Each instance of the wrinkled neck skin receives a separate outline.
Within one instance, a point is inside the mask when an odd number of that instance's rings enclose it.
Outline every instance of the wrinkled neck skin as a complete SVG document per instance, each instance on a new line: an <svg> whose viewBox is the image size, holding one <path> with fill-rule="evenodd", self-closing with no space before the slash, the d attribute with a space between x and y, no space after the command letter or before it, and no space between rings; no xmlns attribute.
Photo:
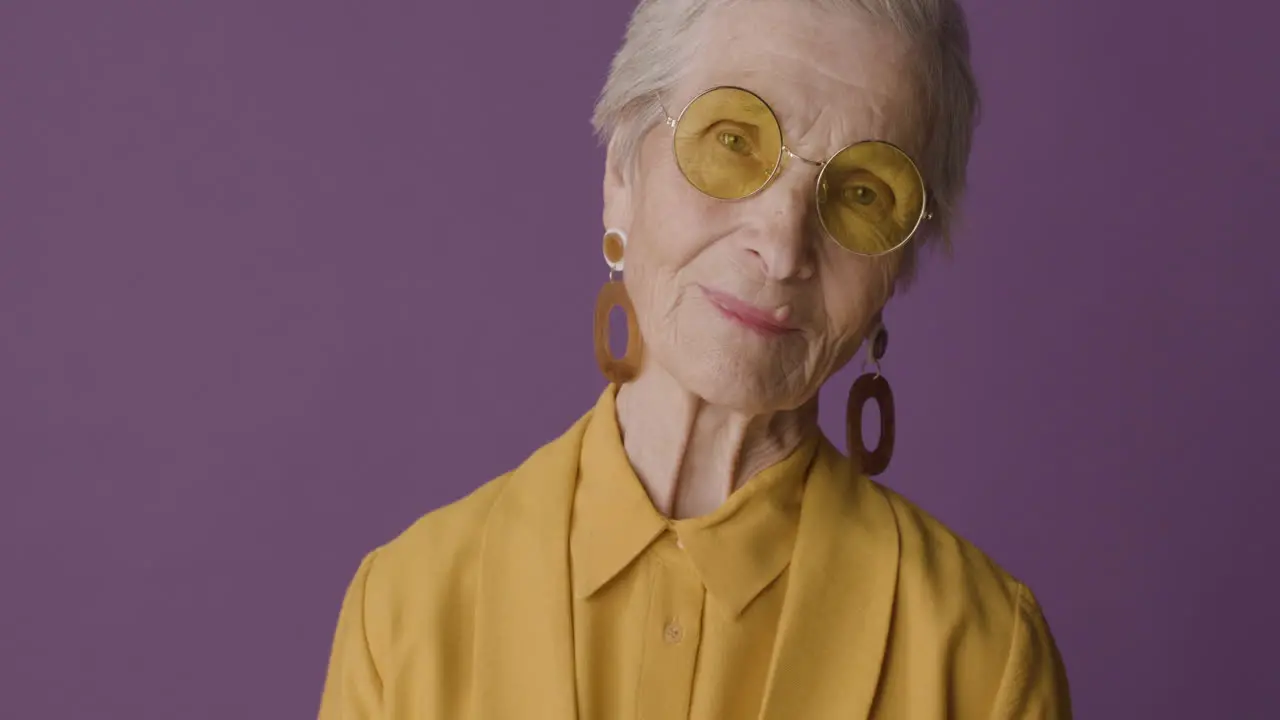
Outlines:
<svg viewBox="0 0 1280 720"><path fill-rule="evenodd" d="M695 517L713 512L736 490L756 474L787 457L805 440L818 432L816 395L799 408L761 415L745 413L711 404L684 389L672 376L655 363L647 363L638 378L618 388L617 413L625 450L632 466L657 510L671 519Z"/></svg>

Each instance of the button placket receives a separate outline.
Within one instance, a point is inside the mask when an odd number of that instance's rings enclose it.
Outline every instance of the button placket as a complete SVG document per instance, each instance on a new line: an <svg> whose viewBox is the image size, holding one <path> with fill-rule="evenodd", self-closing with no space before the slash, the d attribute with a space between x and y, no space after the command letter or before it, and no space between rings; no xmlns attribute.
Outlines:
<svg viewBox="0 0 1280 720"><path fill-rule="evenodd" d="M699 645L705 592L691 566L678 562L655 562L653 597L645 630L646 638L638 691L639 718L658 720L688 717Z"/></svg>

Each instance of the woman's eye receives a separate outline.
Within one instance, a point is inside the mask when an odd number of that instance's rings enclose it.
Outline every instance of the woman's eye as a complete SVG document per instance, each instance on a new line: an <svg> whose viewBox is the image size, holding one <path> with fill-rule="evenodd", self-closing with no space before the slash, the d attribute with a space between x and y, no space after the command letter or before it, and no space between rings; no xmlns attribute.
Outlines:
<svg viewBox="0 0 1280 720"><path fill-rule="evenodd" d="M856 185L854 186L847 186L842 189L842 199L845 203L853 205L869 206L875 203L878 197L875 190L865 185Z"/></svg>
<svg viewBox="0 0 1280 720"><path fill-rule="evenodd" d="M749 153L749 144L745 138L735 133L725 131L718 134L718 138L719 142L728 149L733 152L741 154L745 154Z"/></svg>

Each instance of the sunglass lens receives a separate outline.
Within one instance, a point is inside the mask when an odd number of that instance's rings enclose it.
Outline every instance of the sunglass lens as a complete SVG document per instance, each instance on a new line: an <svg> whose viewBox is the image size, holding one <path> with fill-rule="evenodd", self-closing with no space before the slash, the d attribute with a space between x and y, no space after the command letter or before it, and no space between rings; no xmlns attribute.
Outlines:
<svg viewBox="0 0 1280 720"><path fill-rule="evenodd" d="M745 198L761 189L777 170L781 155L782 141L779 123L765 102L752 93L736 88L721 87L710 90L697 97L684 111L676 124L674 146L676 159L681 171L692 185L711 197L728 200Z"/></svg>
<svg viewBox="0 0 1280 720"><path fill-rule="evenodd" d="M879 255L893 250L905 243L916 230L924 214L925 196L924 184L917 167L904 152L892 144L876 141L855 143L841 151L826 164L818 178L817 203L821 221L829 236L848 250L867 255Z"/></svg>

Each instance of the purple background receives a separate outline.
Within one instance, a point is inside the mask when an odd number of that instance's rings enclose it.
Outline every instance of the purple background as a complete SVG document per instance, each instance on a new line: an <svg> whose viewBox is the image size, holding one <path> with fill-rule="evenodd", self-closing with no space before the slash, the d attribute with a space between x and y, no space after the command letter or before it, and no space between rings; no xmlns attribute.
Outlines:
<svg viewBox="0 0 1280 720"><path fill-rule="evenodd" d="M18 718L302 718L314 716L340 596L361 555L431 509L461 496L558 434L593 402L602 386L589 345L593 296L607 275L599 254L602 153L589 134L588 113L631 6L621 0L377 3L3 0L0 16L0 716ZM1276 718L1278 469L1275 465L1280 337L1276 291L1277 111L1274 5L1250 1L968 1L986 112L972 160L972 190L954 261L928 261L920 284L886 313L894 338L885 369L899 397L899 454L885 478L1031 584L1044 603L1069 667L1079 718ZM823 425L838 442L851 368L827 386Z"/></svg>

